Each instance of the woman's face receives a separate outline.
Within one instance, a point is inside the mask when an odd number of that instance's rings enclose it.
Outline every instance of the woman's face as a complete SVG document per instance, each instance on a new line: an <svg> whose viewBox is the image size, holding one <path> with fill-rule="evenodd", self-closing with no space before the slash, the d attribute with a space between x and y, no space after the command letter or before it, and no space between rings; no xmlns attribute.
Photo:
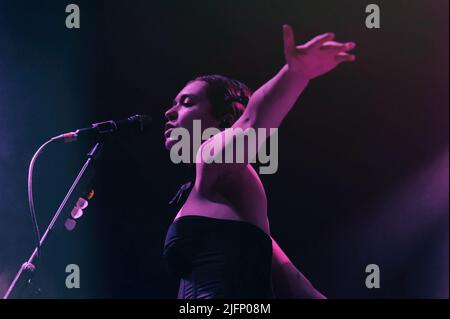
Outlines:
<svg viewBox="0 0 450 319"><path fill-rule="evenodd" d="M165 116L167 120L164 133L165 139L165 146L168 151L177 141L171 138L170 134L173 128L185 128L189 133L192 140L193 134L193 120L201 120L201 126L202 130L211 127L219 127L219 120L215 119L212 112L212 107L209 101L206 93L207 83L202 81L193 81L186 85L178 94L174 100L171 108L165 112Z"/></svg>

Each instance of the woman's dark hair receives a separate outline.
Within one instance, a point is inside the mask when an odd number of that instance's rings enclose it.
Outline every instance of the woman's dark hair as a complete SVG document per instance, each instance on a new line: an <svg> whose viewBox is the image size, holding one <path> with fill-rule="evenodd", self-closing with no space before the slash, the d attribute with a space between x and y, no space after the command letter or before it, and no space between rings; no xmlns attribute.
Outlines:
<svg viewBox="0 0 450 319"><path fill-rule="evenodd" d="M218 119L222 119L224 115L229 114L233 115L236 120L242 115L252 93L250 89L244 84L239 81L227 77L222 75L204 75L195 78L189 82L198 81L202 81L207 83L207 91L206 93L213 108L213 115ZM229 123L225 126L231 126L232 123Z"/></svg>

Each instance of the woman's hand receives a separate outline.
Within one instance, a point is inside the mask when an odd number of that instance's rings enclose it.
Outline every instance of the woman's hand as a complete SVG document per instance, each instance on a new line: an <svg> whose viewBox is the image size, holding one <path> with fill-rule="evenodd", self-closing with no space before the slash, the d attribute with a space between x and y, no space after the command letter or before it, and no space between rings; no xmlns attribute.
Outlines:
<svg viewBox="0 0 450 319"><path fill-rule="evenodd" d="M283 25L284 53L289 70L296 75L309 80L329 72L342 62L350 62L355 60L355 56L346 52L355 47L355 42L350 42L343 43L332 41L334 38L334 33L327 33L317 36L308 42L302 45L296 46L294 33L292 29L289 25Z"/></svg>

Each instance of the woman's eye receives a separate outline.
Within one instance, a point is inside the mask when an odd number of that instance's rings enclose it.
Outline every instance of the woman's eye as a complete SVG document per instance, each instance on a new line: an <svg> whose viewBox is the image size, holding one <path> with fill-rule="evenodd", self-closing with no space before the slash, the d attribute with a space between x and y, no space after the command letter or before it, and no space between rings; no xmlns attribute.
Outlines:
<svg viewBox="0 0 450 319"><path fill-rule="evenodd" d="M184 100L183 100L181 104L184 106L189 106L193 105L192 101L188 100L190 99L186 99Z"/></svg>

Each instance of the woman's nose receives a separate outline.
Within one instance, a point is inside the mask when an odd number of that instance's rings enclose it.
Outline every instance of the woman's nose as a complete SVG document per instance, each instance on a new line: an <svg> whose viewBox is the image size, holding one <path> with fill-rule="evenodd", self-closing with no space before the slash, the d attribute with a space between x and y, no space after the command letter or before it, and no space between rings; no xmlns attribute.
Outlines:
<svg viewBox="0 0 450 319"><path fill-rule="evenodd" d="M175 120L177 117L177 113L174 105L173 107L172 107L168 110L165 112L165 115L166 119L170 121L171 120Z"/></svg>

